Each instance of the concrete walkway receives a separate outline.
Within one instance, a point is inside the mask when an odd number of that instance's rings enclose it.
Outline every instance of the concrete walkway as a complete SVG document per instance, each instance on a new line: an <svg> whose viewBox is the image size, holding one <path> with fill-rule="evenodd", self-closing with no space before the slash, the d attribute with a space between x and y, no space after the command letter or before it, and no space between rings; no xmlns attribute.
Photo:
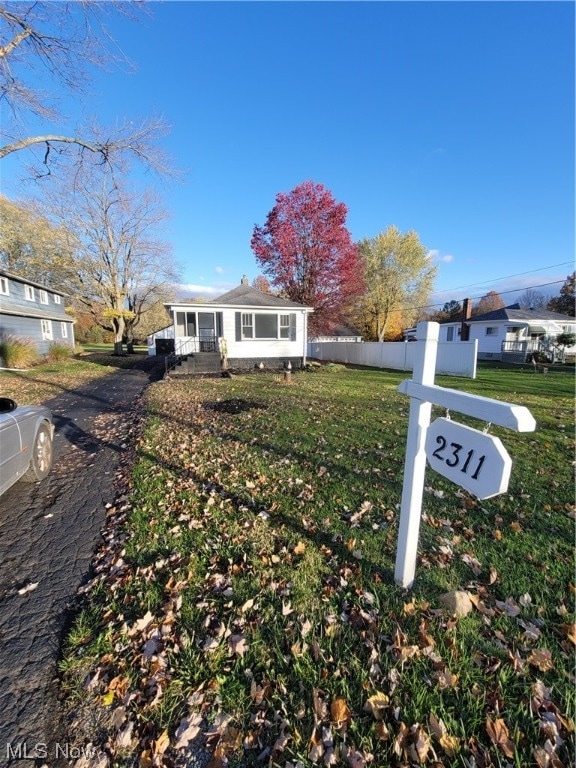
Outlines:
<svg viewBox="0 0 576 768"><path fill-rule="evenodd" d="M0 498L0 766L59 766L68 764L64 757L67 747L59 713L57 679L61 643L71 621L77 589L86 580L93 554L101 540L100 533L106 518L105 504L113 501L115 471L124 450L138 400L148 383L163 374L163 360L153 357L135 363L135 368L120 370L91 382L79 390L66 391L44 404L52 409L56 426L54 467L50 476L42 484L17 483Z"/></svg>

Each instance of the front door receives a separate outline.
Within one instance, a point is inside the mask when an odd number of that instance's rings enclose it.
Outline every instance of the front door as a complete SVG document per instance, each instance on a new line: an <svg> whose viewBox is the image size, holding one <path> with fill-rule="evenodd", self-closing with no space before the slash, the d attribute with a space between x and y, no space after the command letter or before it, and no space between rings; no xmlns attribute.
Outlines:
<svg viewBox="0 0 576 768"><path fill-rule="evenodd" d="M200 350L202 352L216 351L215 319L214 312L198 312L198 319Z"/></svg>

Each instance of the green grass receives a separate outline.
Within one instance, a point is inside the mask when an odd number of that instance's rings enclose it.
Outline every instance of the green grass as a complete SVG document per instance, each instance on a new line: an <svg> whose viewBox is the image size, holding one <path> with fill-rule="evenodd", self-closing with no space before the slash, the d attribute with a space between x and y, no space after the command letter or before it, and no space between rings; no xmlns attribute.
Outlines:
<svg viewBox="0 0 576 768"><path fill-rule="evenodd" d="M481 368L475 381L439 376L438 384L528 406L539 424L536 433L520 435L494 427L514 460L509 492L481 503L428 469L415 587L408 593L395 586L393 577L409 400L396 391L405 374L328 366L316 372L295 374L290 387L279 376L255 374L228 379L174 380L149 387L147 424L138 445L130 486L112 519L114 547L100 554L92 589L68 642L63 668L69 681L74 679L75 659L101 672L93 706L124 707L109 681L122 681L122 694L133 693L123 717L133 720L141 741L132 751L151 749L164 730L170 739L191 705L216 727L214 765L256 766L263 751L270 766L323 764L332 742L340 765L363 765L372 754L376 767L427 763L438 765L536 765L548 738L561 762L573 762L573 541L573 377L565 372L541 377L529 371ZM478 608L458 621L441 610L439 596L452 589L468 590ZM379 692L389 698L376 719L366 702ZM341 699L346 700L346 728L333 721ZM150 692L151 678L165 693L157 700ZM233 414L225 403L231 400L246 407ZM215 718L223 713L233 718L226 727ZM435 728L433 717L444 722L445 736ZM149 610L149 625L138 624ZM114 755L114 732L107 736ZM186 704L196 690L195 705Z"/></svg>
<svg viewBox="0 0 576 768"><path fill-rule="evenodd" d="M108 344L107 352L84 352L81 356L71 357L67 355L62 358L41 363L27 370L17 371L0 371L0 392L2 396L14 398L20 405L40 403L64 391L71 391L94 379L99 378L120 368L130 369L136 360L142 360L142 353L128 356L113 356Z"/></svg>

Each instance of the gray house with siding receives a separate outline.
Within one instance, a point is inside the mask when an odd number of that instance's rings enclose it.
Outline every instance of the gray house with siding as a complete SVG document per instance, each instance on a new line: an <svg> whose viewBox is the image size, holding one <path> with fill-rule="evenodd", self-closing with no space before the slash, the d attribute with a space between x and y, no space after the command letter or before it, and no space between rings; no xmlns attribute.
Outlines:
<svg viewBox="0 0 576 768"><path fill-rule="evenodd" d="M52 344L67 345L74 347L74 321L65 311L65 294L52 288L20 277L0 269L0 335L10 335L30 339L34 341L40 354L46 354Z"/></svg>

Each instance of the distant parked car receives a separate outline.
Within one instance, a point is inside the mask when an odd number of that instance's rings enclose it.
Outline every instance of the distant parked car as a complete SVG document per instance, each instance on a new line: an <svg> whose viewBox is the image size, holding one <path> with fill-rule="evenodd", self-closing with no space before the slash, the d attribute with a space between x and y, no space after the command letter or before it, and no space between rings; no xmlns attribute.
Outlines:
<svg viewBox="0 0 576 768"><path fill-rule="evenodd" d="M9 398L0 397L0 496L19 479L29 482L42 481L49 473L52 465L54 424L51 411L43 406L26 406L18 407L15 401Z"/></svg>

